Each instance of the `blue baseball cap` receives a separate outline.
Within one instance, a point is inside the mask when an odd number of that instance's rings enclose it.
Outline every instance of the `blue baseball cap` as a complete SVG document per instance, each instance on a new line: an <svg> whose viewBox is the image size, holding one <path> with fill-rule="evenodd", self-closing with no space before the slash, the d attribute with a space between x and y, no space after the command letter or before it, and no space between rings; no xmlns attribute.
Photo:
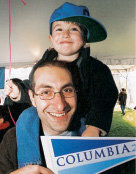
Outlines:
<svg viewBox="0 0 136 174"><path fill-rule="evenodd" d="M90 16L90 14L88 8L84 6L78 6L74 4L66 2L67 3L65 3L54 11L51 16L50 18L49 25L49 31L51 35L51 26L53 22L58 21L65 21L74 22L78 23L82 25L88 30L87 41L89 43L97 42L105 40L107 37L107 32L104 26L98 21Z"/></svg>

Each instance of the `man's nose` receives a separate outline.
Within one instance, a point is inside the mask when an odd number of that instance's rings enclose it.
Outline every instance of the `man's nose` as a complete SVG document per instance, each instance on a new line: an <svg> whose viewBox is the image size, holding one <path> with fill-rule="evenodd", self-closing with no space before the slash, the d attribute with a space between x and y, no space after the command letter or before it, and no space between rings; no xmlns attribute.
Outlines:
<svg viewBox="0 0 136 174"><path fill-rule="evenodd" d="M59 110L57 111L63 111L64 109L67 105L67 103L64 97L61 93L55 93L54 100L53 99L54 105L57 107L55 108Z"/></svg>

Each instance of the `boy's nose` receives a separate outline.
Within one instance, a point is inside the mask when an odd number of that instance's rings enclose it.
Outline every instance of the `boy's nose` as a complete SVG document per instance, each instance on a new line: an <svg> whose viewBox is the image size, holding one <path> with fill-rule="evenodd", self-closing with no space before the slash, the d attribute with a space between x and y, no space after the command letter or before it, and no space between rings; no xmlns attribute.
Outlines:
<svg viewBox="0 0 136 174"><path fill-rule="evenodd" d="M63 34L64 39L66 37L69 37L69 31L65 31L67 30L63 31L62 36Z"/></svg>
<svg viewBox="0 0 136 174"><path fill-rule="evenodd" d="M64 109L66 106L67 105L68 105L64 97L64 96L59 93L56 93L53 100L55 106L58 111L64 111Z"/></svg>

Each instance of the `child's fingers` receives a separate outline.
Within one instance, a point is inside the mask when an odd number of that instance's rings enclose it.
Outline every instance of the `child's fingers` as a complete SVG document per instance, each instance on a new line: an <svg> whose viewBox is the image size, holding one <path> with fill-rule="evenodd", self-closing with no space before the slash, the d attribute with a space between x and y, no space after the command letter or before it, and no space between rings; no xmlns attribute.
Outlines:
<svg viewBox="0 0 136 174"><path fill-rule="evenodd" d="M8 85L4 90L4 92L6 95L10 95L12 92L13 91L12 88L11 89Z"/></svg>

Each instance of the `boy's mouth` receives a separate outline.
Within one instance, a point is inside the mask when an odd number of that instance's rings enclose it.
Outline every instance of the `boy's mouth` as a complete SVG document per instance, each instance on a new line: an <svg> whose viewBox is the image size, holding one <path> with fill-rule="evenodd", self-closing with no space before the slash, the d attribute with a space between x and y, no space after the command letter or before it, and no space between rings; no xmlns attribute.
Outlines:
<svg viewBox="0 0 136 174"><path fill-rule="evenodd" d="M62 41L59 43L64 44L68 44L73 42L67 41Z"/></svg>

